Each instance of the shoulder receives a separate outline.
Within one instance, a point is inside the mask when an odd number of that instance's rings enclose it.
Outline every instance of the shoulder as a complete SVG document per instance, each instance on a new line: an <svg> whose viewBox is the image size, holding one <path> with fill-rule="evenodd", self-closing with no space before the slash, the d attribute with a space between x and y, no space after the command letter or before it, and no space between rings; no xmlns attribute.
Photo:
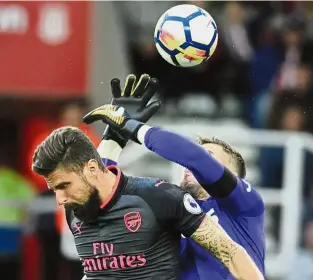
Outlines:
<svg viewBox="0 0 313 280"><path fill-rule="evenodd" d="M129 193L135 192L139 189L153 188L159 185L161 183L166 181L157 178L147 177L139 177L127 176L127 182L126 191Z"/></svg>
<svg viewBox="0 0 313 280"><path fill-rule="evenodd" d="M163 204L164 203L166 204L175 202L175 204L184 202L185 203L192 203L194 200L190 194L184 192L176 185L170 183L164 180L156 178L144 177L128 177L128 180L126 190L126 194L138 196L150 204L156 202Z"/></svg>
<svg viewBox="0 0 313 280"><path fill-rule="evenodd" d="M194 200L190 194L186 193L183 191L176 185L170 183L163 180L158 180L152 184L148 187L144 188L136 188L135 194L139 196L146 200L150 201L155 199L159 201L159 204L162 200L162 203L181 203L183 202L189 204L187 203L192 203Z"/></svg>

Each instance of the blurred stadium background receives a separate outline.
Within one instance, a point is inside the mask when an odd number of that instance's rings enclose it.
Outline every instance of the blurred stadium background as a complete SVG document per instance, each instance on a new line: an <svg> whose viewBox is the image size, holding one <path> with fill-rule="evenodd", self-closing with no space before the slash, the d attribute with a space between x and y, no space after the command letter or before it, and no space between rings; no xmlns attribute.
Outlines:
<svg viewBox="0 0 313 280"><path fill-rule="evenodd" d="M82 272L71 238L55 205L53 194L47 192L46 183L31 172L30 166L33 150L52 129L65 124L81 127L97 145L104 125L87 127L80 123L82 115L92 106L111 101L109 82L112 77L124 78L128 73L148 73L162 81L162 90L158 93L164 105L159 115L152 120L150 124L158 124L191 137L201 134L220 137L237 147L248 163L248 179L259 188L267 206L267 267L268 279L305 280L313 279L313 174L311 170L313 161L312 113L313 97L312 71L313 63L313 4L309 2L290 1L234 2L192 2L206 9L216 20L219 30L219 44L214 56L204 65L191 69L181 69L170 66L159 57L153 42L153 29L158 18L165 10L180 2L25 2L1 1L0 6L0 186L0 278L31 280L79 280ZM155 176L179 182L180 168L152 155L139 146L130 144L124 153L120 164L127 174Z"/></svg>

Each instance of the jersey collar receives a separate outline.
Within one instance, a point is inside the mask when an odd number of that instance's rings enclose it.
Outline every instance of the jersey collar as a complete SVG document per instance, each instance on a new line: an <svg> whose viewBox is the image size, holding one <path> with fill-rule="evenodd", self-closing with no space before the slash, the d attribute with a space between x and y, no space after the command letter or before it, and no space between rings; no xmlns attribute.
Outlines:
<svg viewBox="0 0 313 280"><path fill-rule="evenodd" d="M119 168L115 166L108 166L107 169L108 170L113 173L116 174L116 181L113 187L112 193L111 194L100 206L101 209L107 209L114 205L116 202L120 197L121 196L126 185L126 178Z"/></svg>

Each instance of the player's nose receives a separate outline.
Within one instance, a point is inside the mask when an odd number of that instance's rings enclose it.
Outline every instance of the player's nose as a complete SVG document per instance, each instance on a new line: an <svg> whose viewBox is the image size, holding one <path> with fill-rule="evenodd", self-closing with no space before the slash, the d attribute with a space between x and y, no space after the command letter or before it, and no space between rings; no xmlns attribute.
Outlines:
<svg viewBox="0 0 313 280"><path fill-rule="evenodd" d="M58 204L59 205L63 205L67 203L68 201L68 200L67 196L66 196L64 191L60 190L57 190L55 193L56 200Z"/></svg>

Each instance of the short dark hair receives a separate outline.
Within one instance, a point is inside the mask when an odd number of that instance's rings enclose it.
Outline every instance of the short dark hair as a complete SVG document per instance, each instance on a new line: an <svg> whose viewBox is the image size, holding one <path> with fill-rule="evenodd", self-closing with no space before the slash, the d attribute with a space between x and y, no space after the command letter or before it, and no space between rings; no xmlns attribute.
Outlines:
<svg viewBox="0 0 313 280"><path fill-rule="evenodd" d="M197 140L200 145L209 144L215 144L221 147L222 147L223 151L232 157L236 163L238 176L244 179L246 175L246 165L244 160L241 154L233 148L230 145L223 141L214 137L212 138L203 137L199 136Z"/></svg>
<svg viewBox="0 0 313 280"><path fill-rule="evenodd" d="M51 173L57 168L61 168L69 172L82 172L85 165L89 160L93 159L97 161L100 169L105 170L101 158L96 149L90 140L80 129L69 126L65 126L55 130L37 147L34 153L32 168L37 174L47 177Z"/></svg>

